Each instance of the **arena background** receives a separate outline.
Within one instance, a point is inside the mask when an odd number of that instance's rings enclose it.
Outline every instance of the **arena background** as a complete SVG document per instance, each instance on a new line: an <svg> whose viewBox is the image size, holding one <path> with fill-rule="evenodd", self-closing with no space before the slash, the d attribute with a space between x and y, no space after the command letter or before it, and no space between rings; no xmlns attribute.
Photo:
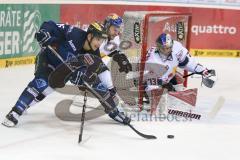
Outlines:
<svg viewBox="0 0 240 160"><path fill-rule="evenodd" d="M240 44L236 43L240 38L240 24L236 17L240 17L240 2L236 0L215 1L211 0L196 0L168 1L169 3L165 1L143 1L138 2L134 1L61 1L52 2L42 1L38 3L34 1L13 1L3 1L0 7L0 67L7 67L26 64L30 64L34 63L34 59L39 50L39 47L34 39L34 34L37 30L42 22L50 19L59 22L72 24L82 28L86 27L91 22L96 20L101 21L110 13L114 12L122 16L125 11L170 11L190 13L192 14L192 22L190 46L192 55L197 56L220 57L240 57Z"/></svg>
<svg viewBox="0 0 240 160"><path fill-rule="evenodd" d="M192 51L197 61L211 69L215 69L218 76L217 84L211 89L201 86L201 77L189 77L188 88L198 88L197 102L194 113L202 114L201 120L190 120L168 117L166 116L156 120L151 120L146 117L136 116L131 124L144 133L157 135L158 140L147 140L143 139L133 132L129 127L117 124L106 115L101 116L95 119L85 121L83 143L78 145L78 139L83 97L78 96L79 90L71 90L67 93L54 92L47 99L28 110L16 128L6 128L0 124L0 160L7 160L100 160L126 160L131 159L144 160L148 159L181 160L214 160L239 159L240 155L239 148L240 141L239 137L240 133L240 75L238 74L240 66L239 51L239 20L240 4L239 0L183 0L163 2L147 1L142 2L138 1L65 1L61 0L49 2L45 0L37 1L23 1L2 0L0 6L0 62L1 66L0 73L0 118L1 122L17 100L22 91L33 77L34 69L34 58L39 49L38 44L33 39L34 33L43 21L51 19L58 21L67 22L82 27L96 18L101 19L110 12L121 14L127 9L138 10L162 10L187 11L193 13L193 22L191 46ZM231 27L234 34L204 33L196 32L202 26L215 26ZM73 120L69 122L58 118L56 113L60 104L67 110ZM100 106L99 102L93 98L88 98L88 105L92 107ZM168 139L166 135L174 135L175 139Z"/></svg>

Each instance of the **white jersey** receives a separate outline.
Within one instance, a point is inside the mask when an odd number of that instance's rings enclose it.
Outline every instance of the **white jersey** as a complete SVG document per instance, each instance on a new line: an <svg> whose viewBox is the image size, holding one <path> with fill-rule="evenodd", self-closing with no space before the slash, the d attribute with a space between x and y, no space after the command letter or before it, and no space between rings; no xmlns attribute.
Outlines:
<svg viewBox="0 0 240 160"><path fill-rule="evenodd" d="M185 47L184 48L180 42L174 41L173 44L172 51L171 55L167 57L162 54L160 54L156 47L152 47L148 52L147 55L147 59L145 67L145 71L148 71L148 75L144 76L146 81L147 80L148 80L148 84L155 85L154 83L157 83L156 80L153 83L154 79L161 79L163 82L168 83L175 75L177 70L177 66L185 69L191 72L200 72L206 69L202 66L196 63L193 58L191 58L189 54L187 49Z"/></svg>
<svg viewBox="0 0 240 160"><path fill-rule="evenodd" d="M118 50L119 50L120 40L119 36L116 36L114 39L109 41L109 40L104 41L101 45L99 49L100 51L101 56L103 61L107 66L108 62L109 64L110 58L108 55L112 53L113 51Z"/></svg>
<svg viewBox="0 0 240 160"><path fill-rule="evenodd" d="M106 65L108 65L111 59L111 57L107 56L113 52L113 51L118 50L119 50L120 39L119 36L116 36L114 39L109 41L107 40L102 43L99 49L100 49L100 52L102 60ZM105 71L98 76L103 83L108 89L112 89L114 87L113 84L110 71L108 70Z"/></svg>
<svg viewBox="0 0 240 160"><path fill-rule="evenodd" d="M101 45L99 48L101 57L103 62L104 62L107 67L109 63L111 59L111 57L107 56L113 52L113 51L118 50L119 50L120 41L120 37L118 36L117 36L112 40L105 40ZM111 76L111 72L108 70L106 70L98 75L99 78L103 84L103 85L109 89L112 89L114 87L113 84ZM87 31L87 27L86 30L84 31Z"/></svg>

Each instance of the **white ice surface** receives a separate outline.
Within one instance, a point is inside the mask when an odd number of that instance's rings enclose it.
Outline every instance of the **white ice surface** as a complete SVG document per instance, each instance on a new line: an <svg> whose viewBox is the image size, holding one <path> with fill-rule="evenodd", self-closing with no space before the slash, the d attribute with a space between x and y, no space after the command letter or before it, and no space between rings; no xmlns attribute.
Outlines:
<svg viewBox="0 0 240 160"><path fill-rule="evenodd" d="M157 135L158 140L146 140L140 137L136 134L128 127L117 124L105 116L86 122L84 129L83 143L79 145L77 144L80 122L66 122L62 121L55 116L54 110L57 103L65 98L70 99L74 96L68 95L63 95L59 93L54 93L48 97L44 101L29 109L27 114L23 116L20 123L17 128L6 128L0 124L0 160L101 160L122 160L135 159L142 160L153 159L174 160L178 159L191 160L240 160L240 101L239 97L240 93L240 77L239 73L240 63L240 59L222 58L199 58L199 61L210 68L216 69L218 76L218 81L215 87L211 89L200 87L200 79L194 78L190 78L189 83L191 87L199 87L199 95L197 105L197 110L204 115L208 114L221 95L226 100L214 119L208 121L203 115L203 119L199 121L183 122L172 122L166 121L151 122L135 121L132 123L136 128L145 133ZM34 65L24 66L4 69L0 69L0 120L3 120L4 117L15 103L24 88L33 77ZM174 139L167 139L168 134L176 135Z"/></svg>

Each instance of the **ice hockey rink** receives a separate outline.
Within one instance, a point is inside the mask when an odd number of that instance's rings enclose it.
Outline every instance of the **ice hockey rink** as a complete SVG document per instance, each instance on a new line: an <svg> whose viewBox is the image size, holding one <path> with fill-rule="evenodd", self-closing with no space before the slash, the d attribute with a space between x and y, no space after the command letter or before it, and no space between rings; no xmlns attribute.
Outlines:
<svg viewBox="0 0 240 160"><path fill-rule="evenodd" d="M199 87L199 94L196 109L203 115L201 120L182 122L163 120L165 121L133 121L132 124L143 133L157 135L157 140L147 140L140 137L128 127L118 124L110 119L106 115L86 122L84 128L83 141L80 145L77 143L80 125L80 122L69 122L63 121L57 118L54 111L57 103L64 99L72 99L74 95L65 95L58 93L54 93L42 102L33 107L23 116L19 125L15 128L6 128L0 124L0 160L66 160L109 159L113 160L134 159L162 159L209 160L215 159L219 160L234 159L239 159L240 155L239 151L240 137L240 102L239 98L240 92L240 78L239 74L240 60L237 58L197 58L198 61L210 68L216 69L218 76L218 80L215 86L211 89L200 86L200 79L196 78L189 78L189 88ZM1 121L9 111L26 85L33 77L34 65L27 65L13 68L0 69L0 99L1 103L0 114ZM174 135L175 139L168 139L166 135ZM75 108L74 112L81 112L82 108ZM216 110L216 106L219 111Z"/></svg>

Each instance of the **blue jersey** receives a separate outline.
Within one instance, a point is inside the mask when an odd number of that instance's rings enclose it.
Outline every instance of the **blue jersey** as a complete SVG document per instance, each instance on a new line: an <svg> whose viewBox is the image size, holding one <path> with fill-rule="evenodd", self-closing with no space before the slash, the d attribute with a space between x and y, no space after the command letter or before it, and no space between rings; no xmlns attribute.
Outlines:
<svg viewBox="0 0 240 160"><path fill-rule="evenodd" d="M87 32L76 27L70 25L58 23L56 23L52 21L46 21L48 22L44 22L41 26L40 29L44 29L50 33L51 37L53 37L57 39L57 51L63 59L65 61L67 61L81 54L84 54L89 53L97 56L100 57L100 53L98 48L96 51L87 51L83 49L83 46L87 38ZM46 56L49 64L55 67L62 63L48 48L46 51L45 51L47 55Z"/></svg>

